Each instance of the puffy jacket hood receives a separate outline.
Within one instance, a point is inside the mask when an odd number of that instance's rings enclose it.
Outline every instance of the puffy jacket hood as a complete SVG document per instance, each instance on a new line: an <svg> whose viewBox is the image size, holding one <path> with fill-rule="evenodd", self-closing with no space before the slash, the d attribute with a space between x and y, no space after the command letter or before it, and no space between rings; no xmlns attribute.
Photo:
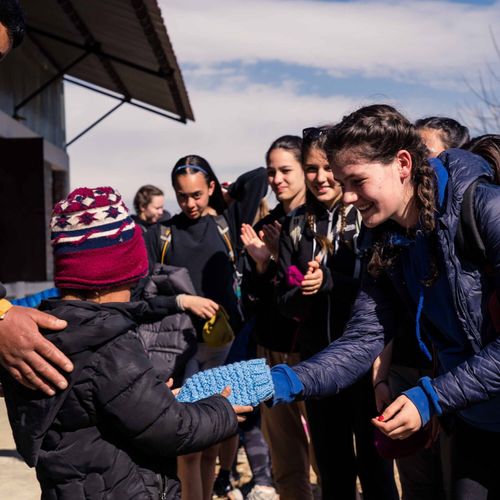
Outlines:
<svg viewBox="0 0 500 500"><path fill-rule="evenodd" d="M440 220L448 227L457 223L460 213L462 199L465 192L470 185L479 178L485 178L491 182L493 178L493 172L489 164L481 157L459 149L450 149L440 154L439 158L445 166L449 176L447 188L445 194L444 211L441 215Z"/></svg>

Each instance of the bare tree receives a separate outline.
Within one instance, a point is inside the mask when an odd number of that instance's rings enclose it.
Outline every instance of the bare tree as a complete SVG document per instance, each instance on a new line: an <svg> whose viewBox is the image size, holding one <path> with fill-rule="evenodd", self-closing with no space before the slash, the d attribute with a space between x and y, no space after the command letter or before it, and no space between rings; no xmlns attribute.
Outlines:
<svg viewBox="0 0 500 500"><path fill-rule="evenodd" d="M459 110L460 120L468 124L470 129L480 134L489 133L500 133L500 71L498 67L500 64L500 47L490 27L490 32L497 59L496 65L487 64L485 70L479 74L477 83L472 84L469 80L465 82L474 97L474 103L469 103L465 105Z"/></svg>

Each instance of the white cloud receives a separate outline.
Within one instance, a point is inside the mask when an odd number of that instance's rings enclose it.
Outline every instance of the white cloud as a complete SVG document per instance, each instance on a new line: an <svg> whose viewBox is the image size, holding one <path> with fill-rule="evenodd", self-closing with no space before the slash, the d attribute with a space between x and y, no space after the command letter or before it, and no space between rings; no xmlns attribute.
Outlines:
<svg viewBox="0 0 500 500"><path fill-rule="evenodd" d="M124 106L69 148L72 168L71 179L72 188L83 185L111 185L118 188L126 199L130 200L140 184L150 183L155 184L167 191L167 197L173 201L173 195L170 185L170 170L179 157L192 153L203 155L211 163L221 180L232 180L246 169L263 165L265 152L272 141L279 136L287 133L300 134L303 127L336 120L347 111L355 108L362 103L345 96L326 98L296 95L291 85L273 88L262 85L250 85L241 90L236 90L229 86L214 92L192 88L190 94L197 121L184 126L141 110ZM111 102L75 87L66 86L69 137L75 134L96 117L97 110L102 111L110 107Z"/></svg>
<svg viewBox="0 0 500 500"><path fill-rule="evenodd" d="M499 12L499 4L482 8L443 2L372 2L334 3L286 0L209 0L162 0L164 18L180 63L191 66L187 88L197 121L184 125L125 105L68 149L71 159L71 186L112 184L130 201L139 186L146 183L156 184L167 192L168 209L176 208L169 179L172 166L179 157L193 152L206 157L222 180L231 180L246 169L263 164L265 152L272 140L285 133L299 134L303 127L337 120L357 107L388 98L368 94L362 98L347 94L328 97L299 94L294 80L284 81L278 86L251 83L234 66L218 71L216 64L226 61L276 60L313 66L311 72L326 71L347 74L358 71L371 76L388 76L398 80L433 77L434 81L455 80L474 64L479 65L492 49L487 23ZM68 84L66 104L69 140L116 102ZM444 100L438 101L430 92L426 95L415 96L394 104L411 118L440 113L457 116ZM208 89L205 80L216 74L221 84L213 90Z"/></svg>
<svg viewBox="0 0 500 500"><path fill-rule="evenodd" d="M365 77L386 77L401 81L423 81L438 85L453 85L456 79L483 67L485 62L495 58L489 27L499 32L495 22L500 18L500 2L485 6L439 1L380 1L324 2L313 0L159 0L178 57L184 63L191 63L205 67L224 62L278 61L321 69L334 76L360 74Z"/></svg>

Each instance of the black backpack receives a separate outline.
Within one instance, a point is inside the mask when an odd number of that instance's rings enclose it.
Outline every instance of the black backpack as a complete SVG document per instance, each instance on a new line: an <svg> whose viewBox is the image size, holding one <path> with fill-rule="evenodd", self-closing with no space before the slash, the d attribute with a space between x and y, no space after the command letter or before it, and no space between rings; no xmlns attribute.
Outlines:
<svg viewBox="0 0 500 500"><path fill-rule="evenodd" d="M488 279L493 279L493 270L489 264L487 259L485 246L478 229L474 209L475 194L478 184L490 182L483 178L479 178L470 185L464 193L461 207L460 218L455 239L455 245L457 254L463 261L475 264L484 269ZM500 299L494 290L488 302L488 309L492 321L493 327L497 334L500 334Z"/></svg>

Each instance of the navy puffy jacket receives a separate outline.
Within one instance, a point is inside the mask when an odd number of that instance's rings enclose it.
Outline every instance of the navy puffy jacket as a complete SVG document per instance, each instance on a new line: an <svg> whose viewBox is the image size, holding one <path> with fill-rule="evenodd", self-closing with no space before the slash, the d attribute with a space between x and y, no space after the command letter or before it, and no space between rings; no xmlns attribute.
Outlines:
<svg viewBox="0 0 500 500"><path fill-rule="evenodd" d="M491 339L486 336L485 302L492 291L500 297L500 187L489 183L482 183L477 186L474 204L478 228L486 248L487 258L494 272L493 290L484 288L484 269L468 265L465 270L455 251L454 239L459 221L462 197L469 185L481 176L491 180L491 170L487 163L476 155L460 150L449 150L440 157L448 171L449 177L445 200L437 223L439 244L445 258L445 269L461 329L456 334L466 338L475 354L452 370L431 380L422 380L418 389L426 400L429 410L427 414L455 412L484 401L500 396L500 338ZM304 397L324 396L337 393L342 389L351 385L371 368L373 362L396 331L399 311L406 293L401 270L396 263L392 271L376 280L366 274L353 308L353 312L342 337L312 358L293 367L304 387L302 393Z"/></svg>

